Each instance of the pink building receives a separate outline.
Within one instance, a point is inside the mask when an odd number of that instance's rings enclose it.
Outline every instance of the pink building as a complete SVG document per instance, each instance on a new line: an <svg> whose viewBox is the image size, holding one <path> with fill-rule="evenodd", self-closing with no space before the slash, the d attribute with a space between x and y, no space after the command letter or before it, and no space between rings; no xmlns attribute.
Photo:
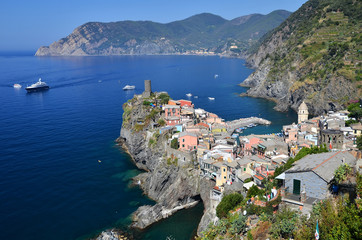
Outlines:
<svg viewBox="0 0 362 240"><path fill-rule="evenodd" d="M179 136L179 149L181 150L185 150L189 151L196 150L197 148L198 142L198 138L196 134L191 132L181 132Z"/></svg>
<svg viewBox="0 0 362 240"><path fill-rule="evenodd" d="M165 114L165 118L166 124L172 126L176 125L180 123L180 106L174 105L165 105L164 108Z"/></svg>
<svg viewBox="0 0 362 240"><path fill-rule="evenodd" d="M243 143L242 146L242 151L244 151L244 154L247 155L251 155L252 150L252 146L255 145L256 145L263 142L262 140L256 137L251 137L251 138L247 140L249 141Z"/></svg>
<svg viewBox="0 0 362 240"><path fill-rule="evenodd" d="M209 113L206 120L207 123L216 123L220 124L223 123L223 119L219 118L216 114L210 113Z"/></svg>
<svg viewBox="0 0 362 240"><path fill-rule="evenodd" d="M180 106L174 105L165 105L164 108L165 114L165 118L174 117L180 117Z"/></svg>

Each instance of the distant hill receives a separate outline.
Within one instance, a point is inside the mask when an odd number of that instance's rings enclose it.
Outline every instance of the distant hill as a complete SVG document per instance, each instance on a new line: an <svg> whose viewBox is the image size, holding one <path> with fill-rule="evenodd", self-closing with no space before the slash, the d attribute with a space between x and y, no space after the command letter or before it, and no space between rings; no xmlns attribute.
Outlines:
<svg viewBox="0 0 362 240"><path fill-rule="evenodd" d="M250 96L270 98L277 102L276 108L280 110L287 110L288 106L296 110L303 100L307 103L311 114L316 115L329 111L341 109L350 100L362 97L361 66L361 44L362 40L361 35L362 1L356 0L309 0L278 27L263 36L253 48L249 49L250 56L247 61L257 70L241 84L251 87L247 94Z"/></svg>
<svg viewBox="0 0 362 240"><path fill-rule="evenodd" d="M94 22L87 23L75 29L70 35L55 42L48 46L40 47L36 53L37 56L62 55L118 55L129 54L133 55L156 54L173 54L194 52L199 51L221 53L225 53L231 55L239 55L246 50L261 37L270 30L276 27L288 17L292 13L282 10L277 10L266 15L254 14L233 19L229 21L219 16L208 13L204 13L193 16L183 20L164 24L148 21L123 21L106 23Z"/></svg>

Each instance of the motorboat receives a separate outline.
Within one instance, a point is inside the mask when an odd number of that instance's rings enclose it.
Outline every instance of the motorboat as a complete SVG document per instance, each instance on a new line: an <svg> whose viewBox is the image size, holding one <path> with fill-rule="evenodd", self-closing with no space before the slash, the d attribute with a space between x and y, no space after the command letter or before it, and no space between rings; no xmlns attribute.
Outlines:
<svg viewBox="0 0 362 240"><path fill-rule="evenodd" d="M186 96L188 97L192 97L192 94L191 93L187 93Z"/></svg>
<svg viewBox="0 0 362 240"><path fill-rule="evenodd" d="M208 97L209 100L215 100L215 98L213 97Z"/></svg>
<svg viewBox="0 0 362 240"><path fill-rule="evenodd" d="M23 86L19 84L18 84L14 84L13 87L17 89L19 89Z"/></svg>
<svg viewBox="0 0 362 240"><path fill-rule="evenodd" d="M49 87L46 83L41 81L41 78L39 78L38 82L35 83L27 87L26 88L27 91L30 92L40 91L49 89Z"/></svg>
<svg viewBox="0 0 362 240"><path fill-rule="evenodd" d="M133 85L127 85L122 89L125 90L134 90L135 88L135 86Z"/></svg>

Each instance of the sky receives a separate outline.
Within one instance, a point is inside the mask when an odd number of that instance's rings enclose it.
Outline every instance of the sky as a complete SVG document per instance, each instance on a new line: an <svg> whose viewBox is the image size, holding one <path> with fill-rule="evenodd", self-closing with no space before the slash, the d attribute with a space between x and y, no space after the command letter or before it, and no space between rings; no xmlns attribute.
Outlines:
<svg viewBox="0 0 362 240"><path fill-rule="evenodd" d="M25 50L34 51L41 46L47 46L56 41L68 35L77 27L87 22L110 22L126 20L148 20L156 22L165 23L184 19L193 15L206 12L215 14L229 20L245 15L256 13L267 14L275 10L282 9L294 12L308 0L191 0L61 0L0 0L0 51L23 51Z"/></svg>

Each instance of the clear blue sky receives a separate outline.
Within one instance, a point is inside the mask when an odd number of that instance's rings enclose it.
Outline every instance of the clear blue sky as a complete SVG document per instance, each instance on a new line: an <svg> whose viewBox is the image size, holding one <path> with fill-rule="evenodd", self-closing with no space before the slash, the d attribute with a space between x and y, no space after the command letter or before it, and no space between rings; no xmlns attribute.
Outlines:
<svg viewBox="0 0 362 240"><path fill-rule="evenodd" d="M216 14L228 20L241 16L253 13L257 13L266 14L274 10L283 9L290 11L295 11L308 0L191 0L71 0L0 0L0 25L1 29L0 42L0 50L36 50L39 46L48 45L55 41L70 34L76 27L87 22L94 21L106 22L128 20L149 20L157 22L165 23L186 18L196 14L206 12Z"/></svg>

